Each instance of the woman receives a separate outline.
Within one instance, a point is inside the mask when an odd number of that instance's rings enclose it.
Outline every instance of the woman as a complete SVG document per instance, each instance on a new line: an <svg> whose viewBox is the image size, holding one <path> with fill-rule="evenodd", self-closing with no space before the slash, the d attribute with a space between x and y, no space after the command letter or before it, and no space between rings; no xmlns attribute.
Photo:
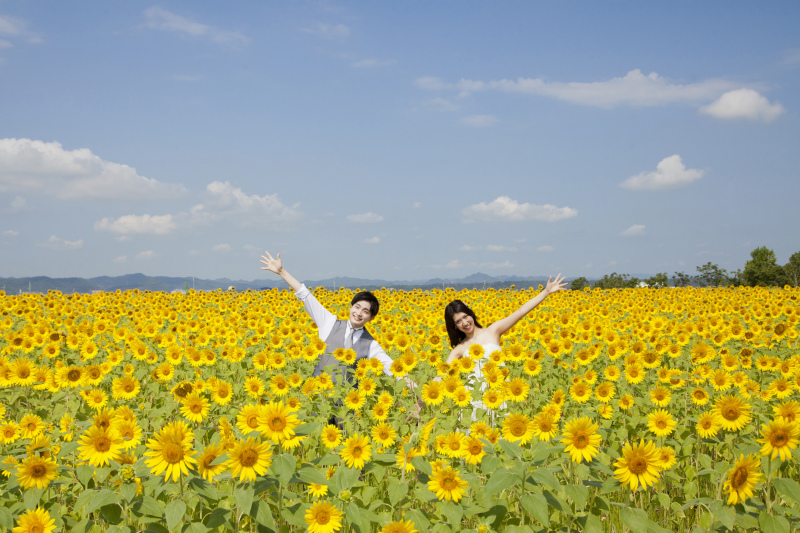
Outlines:
<svg viewBox="0 0 800 533"><path fill-rule="evenodd" d="M535 308L551 294L560 290L564 290L566 286L565 278L559 273L555 280L550 277L545 288L537 295L508 316L486 327L482 327L473 311L460 300L455 300L449 303L445 309L445 322L452 349L446 362L451 363L455 360L468 355L468 351L471 345L478 344L483 348L483 358L476 362L472 375L480 386L481 392L485 387L482 371L483 361L494 351L501 350L500 343L500 337L509 330L520 320ZM472 403L475 408L484 408L483 402L477 401Z"/></svg>

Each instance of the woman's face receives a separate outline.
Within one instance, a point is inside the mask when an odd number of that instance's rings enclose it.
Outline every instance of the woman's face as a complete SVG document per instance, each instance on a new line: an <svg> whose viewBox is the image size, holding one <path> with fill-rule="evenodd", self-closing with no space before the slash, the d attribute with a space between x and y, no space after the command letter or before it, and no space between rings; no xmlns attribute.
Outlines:
<svg viewBox="0 0 800 533"><path fill-rule="evenodd" d="M460 312L453 315L453 318L456 328L467 335L470 335L474 330L475 326L473 318L466 313Z"/></svg>

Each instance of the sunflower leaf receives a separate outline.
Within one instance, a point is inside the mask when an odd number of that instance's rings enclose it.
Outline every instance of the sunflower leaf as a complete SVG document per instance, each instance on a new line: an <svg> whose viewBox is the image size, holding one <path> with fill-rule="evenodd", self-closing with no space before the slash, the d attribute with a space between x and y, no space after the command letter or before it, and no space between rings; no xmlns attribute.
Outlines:
<svg viewBox="0 0 800 533"><path fill-rule="evenodd" d="M281 454L274 457L271 467L273 472L279 480L282 486L287 486L295 471L296 467L296 461L293 456L286 454Z"/></svg>
<svg viewBox="0 0 800 533"><path fill-rule="evenodd" d="M543 495L539 494L525 494L520 499L521 505L530 516L545 527L549 526L550 522L547 501Z"/></svg>
<svg viewBox="0 0 800 533"><path fill-rule="evenodd" d="M93 497L86 510L86 514L87 514L106 505L119 502L121 497L118 493L105 489L100 491Z"/></svg>
<svg viewBox="0 0 800 533"><path fill-rule="evenodd" d="M759 516L759 524L763 533L790 533L790 525L786 518L781 516L772 516L766 511L762 511Z"/></svg>
<svg viewBox="0 0 800 533"><path fill-rule="evenodd" d="M167 526L169 530L174 530L182 523L186 512L186 506L184 502L179 500L173 500L165 507L164 512Z"/></svg>
<svg viewBox="0 0 800 533"><path fill-rule="evenodd" d="M783 499L788 501L789 503L800 504L800 485L798 482L791 479L781 478L775 478L773 483L778 493Z"/></svg>

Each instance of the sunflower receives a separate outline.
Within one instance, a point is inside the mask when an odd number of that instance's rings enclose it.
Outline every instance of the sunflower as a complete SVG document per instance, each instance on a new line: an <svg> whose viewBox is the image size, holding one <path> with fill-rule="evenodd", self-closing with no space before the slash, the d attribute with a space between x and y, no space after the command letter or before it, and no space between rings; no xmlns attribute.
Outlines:
<svg viewBox="0 0 800 533"><path fill-rule="evenodd" d="M211 388L212 400L219 405L227 405L231 400L233 396L231 386L223 380L217 380L215 385Z"/></svg>
<svg viewBox="0 0 800 533"><path fill-rule="evenodd" d="M413 447L406 451L405 447L401 447L397 453L395 465L400 469L408 473L416 471L416 469L410 461L415 457L422 456L423 454L419 447Z"/></svg>
<svg viewBox="0 0 800 533"><path fill-rule="evenodd" d="M51 533L56 529L55 521L46 510L37 507L35 510L31 509L20 516L17 522L17 527L13 528L12 533Z"/></svg>
<svg viewBox="0 0 800 533"><path fill-rule="evenodd" d="M311 533L332 533L341 529L343 513L339 508L325 501L318 501L311 505L305 514L305 521L308 525L308 531Z"/></svg>
<svg viewBox="0 0 800 533"><path fill-rule="evenodd" d="M441 501L445 500L458 502L463 497L466 492L467 482L459 477L459 472L449 467L445 467L434 473L428 484L429 489L436 494L437 498Z"/></svg>
<svg viewBox="0 0 800 533"><path fill-rule="evenodd" d="M595 396L599 402L607 403L611 401L615 395L615 388L613 383L607 381L600 384L595 390Z"/></svg>
<svg viewBox="0 0 800 533"><path fill-rule="evenodd" d="M198 458L197 466L199 475L208 481L212 481L214 477L224 472L227 468L226 462L221 462L217 464L212 464L221 456L226 452L225 447L220 443L218 444L206 446Z"/></svg>
<svg viewBox="0 0 800 533"><path fill-rule="evenodd" d="M18 427L22 438L26 438L31 439L41 434L45 426L44 422L38 415L32 414L27 414L22 417L19 423Z"/></svg>
<svg viewBox="0 0 800 533"><path fill-rule="evenodd" d="M463 454L464 450L465 436L456 430L446 435L440 435L437 439L437 451L438 451L452 458L459 457Z"/></svg>
<svg viewBox="0 0 800 533"><path fill-rule="evenodd" d="M645 443L644 438L637 444L626 443L623 448L621 457L614 462L615 469L613 477L623 484L629 485L631 490L636 491L640 485L643 489L654 484L660 475L662 465L659 451L653 442Z"/></svg>
<svg viewBox="0 0 800 533"><path fill-rule="evenodd" d="M558 418L554 415L544 411L533 418L533 433L539 441L543 441L548 442L556 436L558 432Z"/></svg>
<svg viewBox="0 0 800 533"><path fill-rule="evenodd" d="M444 389L442 383L437 381L433 381L422 386L421 396L422 400L428 405L439 405L444 399Z"/></svg>
<svg viewBox="0 0 800 533"><path fill-rule="evenodd" d="M598 453L598 447L601 442L602 438L597 432L599 425L593 422L587 417L573 419L565 424L562 441L566 446L564 451L570 453L572 462L591 461Z"/></svg>
<svg viewBox="0 0 800 533"><path fill-rule="evenodd" d="M112 426L117 432L122 440L121 446L123 450L130 450L138 445L141 441L142 435L142 431L136 420L130 420L118 418L115 418Z"/></svg>
<svg viewBox="0 0 800 533"><path fill-rule="evenodd" d="M139 381L133 375L126 375L114 379L112 386L112 397L115 399L122 399L127 400L135 398L138 394L141 388Z"/></svg>
<svg viewBox="0 0 800 533"><path fill-rule="evenodd" d="M270 388L270 392L275 396L280 397L284 396L289 393L290 387L289 382L286 377L279 374L276 374L271 378L269 386Z"/></svg>
<svg viewBox="0 0 800 533"><path fill-rule="evenodd" d="M634 404L634 400L632 395L628 394L622 396L618 401L618 407L622 410L626 410L631 408Z"/></svg>
<svg viewBox="0 0 800 533"><path fill-rule="evenodd" d="M296 415L281 402L272 402L263 406L261 415L259 418L259 429L264 437L269 438L277 443L283 440L294 438L294 429L301 423Z"/></svg>
<svg viewBox="0 0 800 533"><path fill-rule="evenodd" d="M698 406L702 406L706 404L709 400L709 396L705 389L699 387L695 387L690 394L691 399L694 404Z"/></svg>
<svg viewBox="0 0 800 533"><path fill-rule="evenodd" d="M531 419L525 415L513 413L507 416L503 422L502 434L504 438L511 442L519 441L523 445L532 439L534 432L534 425Z"/></svg>
<svg viewBox="0 0 800 533"><path fill-rule="evenodd" d="M263 383L259 377L255 376L248 376L245 380L245 389L250 397L256 399L260 397L264 394L265 388Z"/></svg>
<svg viewBox="0 0 800 533"><path fill-rule="evenodd" d="M483 396L483 402L487 408L491 409L495 409L501 405L504 401L504 395L502 391L489 389L485 392Z"/></svg>
<svg viewBox="0 0 800 533"><path fill-rule="evenodd" d="M463 444L464 448L462 454L462 458L469 464L475 465L480 463L486 454L483 443L477 436L468 436Z"/></svg>
<svg viewBox="0 0 800 533"><path fill-rule="evenodd" d="M669 412L665 410L657 410L652 413L648 414L648 429L657 436L668 436L675 430L677 423Z"/></svg>
<svg viewBox="0 0 800 533"><path fill-rule="evenodd" d="M331 424L324 427L321 434L320 439L324 445L328 448L334 448L341 443L341 432L337 426Z"/></svg>
<svg viewBox="0 0 800 533"><path fill-rule="evenodd" d="M181 403L180 413L188 420L194 422L200 422L208 416L209 408L209 404L208 400L197 393L193 392L186 397Z"/></svg>
<svg viewBox="0 0 800 533"><path fill-rule="evenodd" d="M0 426L0 443L5 444L10 444L14 442L20 438L20 433L19 428L16 423L12 421L8 421Z"/></svg>
<svg viewBox="0 0 800 533"><path fill-rule="evenodd" d="M779 457L782 462L791 457L793 449L797 448L800 434L800 427L797 422L790 422L780 417L765 424L763 424L761 433L762 438L755 440L762 444L761 453L764 456L770 455L771 460Z"/></svg>
<svg viewBox="0 0 800 533"><path fill-rule="evenodd" d="M397 434L393 427L385 423L380 423L372 428L372 439L385 447L390 446L395 442Z"/></svg>
<svg viewBox="0 0 800 533"><path fill-rule="evenodd" d="M657 449L661 463L661 470L667 470L676 464L676 452L672 447L664 446Z"/></svg>
<svg viewBox="0 0 800 533"><path fill-rule="evenodd" d="M453 393L453 401L456 406L463 408L469 406L472 400L472 396L470 391L463 386L459 386Z"/></svg>
<svg viewBox="0 0 800 533"><path fill-rule="evenodd" d="M358 389L354 389L347 393L344 399L344 403L347 408L351 410L359 410L366 402L366 393Z"/></svg>
<svg viewBox="0 0 800 533"><path fill-rule="evenodd" d="M645 371L643 366L639 363L632 363L634 364L627 365L625 369L625 377L628 383L633 384L637 384L644 380L645 376Z"/></svg>
<svg viewBox="0 0 800 533"><path fill-rule="evenodd" d="M744 501L753 495L753 489L763 476L759 471L761 464L761 460L755 455L744 456L743 453L736 462L731 470L728 471L727 478L724 483L723 488L729 496L727 503L733 505Z"/></svg>
<svg viewBox="0 0 800 533"><path fill-rule="evenodd" d="M58 466L52 457L45 457L34 455L25 457L22 461L15 469L15 472L20 485L23 489L27 489L35 487L43 489L49 486L50 482L58 477L57 468Z"/></svg>
<svg viewBox="0 0 800 533"><path fill-rule="evenodd" d="M237 441L232 450L227 453L229 458L225 465L230 471L233 478L238 476L240 481L255 481L257 476L265 474L272 461L272 453L267 442L263 442L252 437L244 441Z"/></svg>
<svg viewBox="0 0 800 533"><path fill-rule="evenodd" d="M507 400L514 402L521 402L527 399L530 389L530 387L526 380L522 378L515 378L506 383L505 391Z"/></svg>
<svg viewBox="0 0 800 533"><path fill-rule="evenodd" d="M800 422L800 404L795 401L786 401L777 406L773 406L773 410L776 416L790 422Z"/></svg>
<svg viewBox="0 0 800 533"><path fill-rule="evenodd" d="M600 416L605 419L611 419L613 415L613 407L607 403L603 405L599 406L597 411Z"/></svg>
<svg viewBox="0 0 800 533"><path fill-rule="evenodd" d="M145 464L151 468L151 472L156 476L165 473L165 481L171 477L173 481L177 481L181 474L188 474L189 470L196 461L192 456L196 453L192 450L192 436L177 422L164 427L156 434L154 439L150 439L147 444L148 451L144 455L151 458L145 460Z"/></svg>
<svg viewBox="0 0 800 533"><path fill-rule="evenodd" d="M394 521L386 523L381 530L380 533L418 533L418 530L414 529L415 525L411 520L405 521L401 520L399 521Z"/></svg>
<svg viewBox="0 0 800 533"><path fill-rule="evenodd" d="M713 412L718 415L723 429L727 431L737 431L744 427L752 419L751 406L741 398L735 395L728 395L717 399Z"/></svg>
<svg viewBox="0 0 800 533"><path fill-rule="evenodd" d="M261 406L250 404L243 407L238 414L236 424L244 436L247 436L250 432L259 431L259 418L262 411Z"/></svg>
<svg viewBox="0 0 800 533"><path fill-rule="evenodd" d="M539 360L531 358L525 360L523 366L523 370L527 375L532 376L536 376L542 372L542 366Z"/></svg>
<svg viewBox="0 0 800 533"><path fill-rule="evenodd" d="M696 427L699 435L703 438L710 438L714 437L722 426L718 415L713 412L707 412L699 417Z"/></svg>
<svg viewBox="0 0 800 533"><path fill-rule="evenodd" d="M80 448L80 458L99 468L99 466L109 465L109 460L113 459L119 452L123 450L123 439L115 428L102 428L95 426L90 426L83 435L79 438Z"/></svg>
<svg viewBox="0 0 800 533"><path fill-rule="evenodd" d="M651 402L657 406L661 407L665 406L669 404L671 400L671 394L669 390L661 386L657 386L650 392L650 396Z"/></svg>
<svg viewBox="0 0 800 533"><path fill-rule="evenodd" d="M327 495L328 491L328 486L326 485L314 483L309 483L309 493L312 497L317 498L323 497Z"/></svg>
<svg viewBox="0 0 800 533"><path fill-rule="evenodd" d="M340 453L341 458L343 459L349 468L363 468L366 461L370 460L372 447L367 436L361 436L357 434L344 441L344 447Z"/></svg>

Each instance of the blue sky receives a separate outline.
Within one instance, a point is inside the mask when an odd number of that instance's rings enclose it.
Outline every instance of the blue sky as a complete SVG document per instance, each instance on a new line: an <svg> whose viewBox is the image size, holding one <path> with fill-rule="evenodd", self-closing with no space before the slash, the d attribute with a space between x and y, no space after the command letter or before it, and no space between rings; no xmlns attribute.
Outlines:
<svg viewBox="0 0 800 533"><path fill-rule="evenodd" d="M257 259L263 251L281 252L286 268L301 279L349 276L395 280L459 277L473 273L598 277L610 273L689 272L709 261L731 270L742 267L755 246L768 246L783 264L800 246L797 218L800 159L800 2L781 2L301 2L0 2L0 276L92 276L134 273L240 279L267 278Z"/></svg>

